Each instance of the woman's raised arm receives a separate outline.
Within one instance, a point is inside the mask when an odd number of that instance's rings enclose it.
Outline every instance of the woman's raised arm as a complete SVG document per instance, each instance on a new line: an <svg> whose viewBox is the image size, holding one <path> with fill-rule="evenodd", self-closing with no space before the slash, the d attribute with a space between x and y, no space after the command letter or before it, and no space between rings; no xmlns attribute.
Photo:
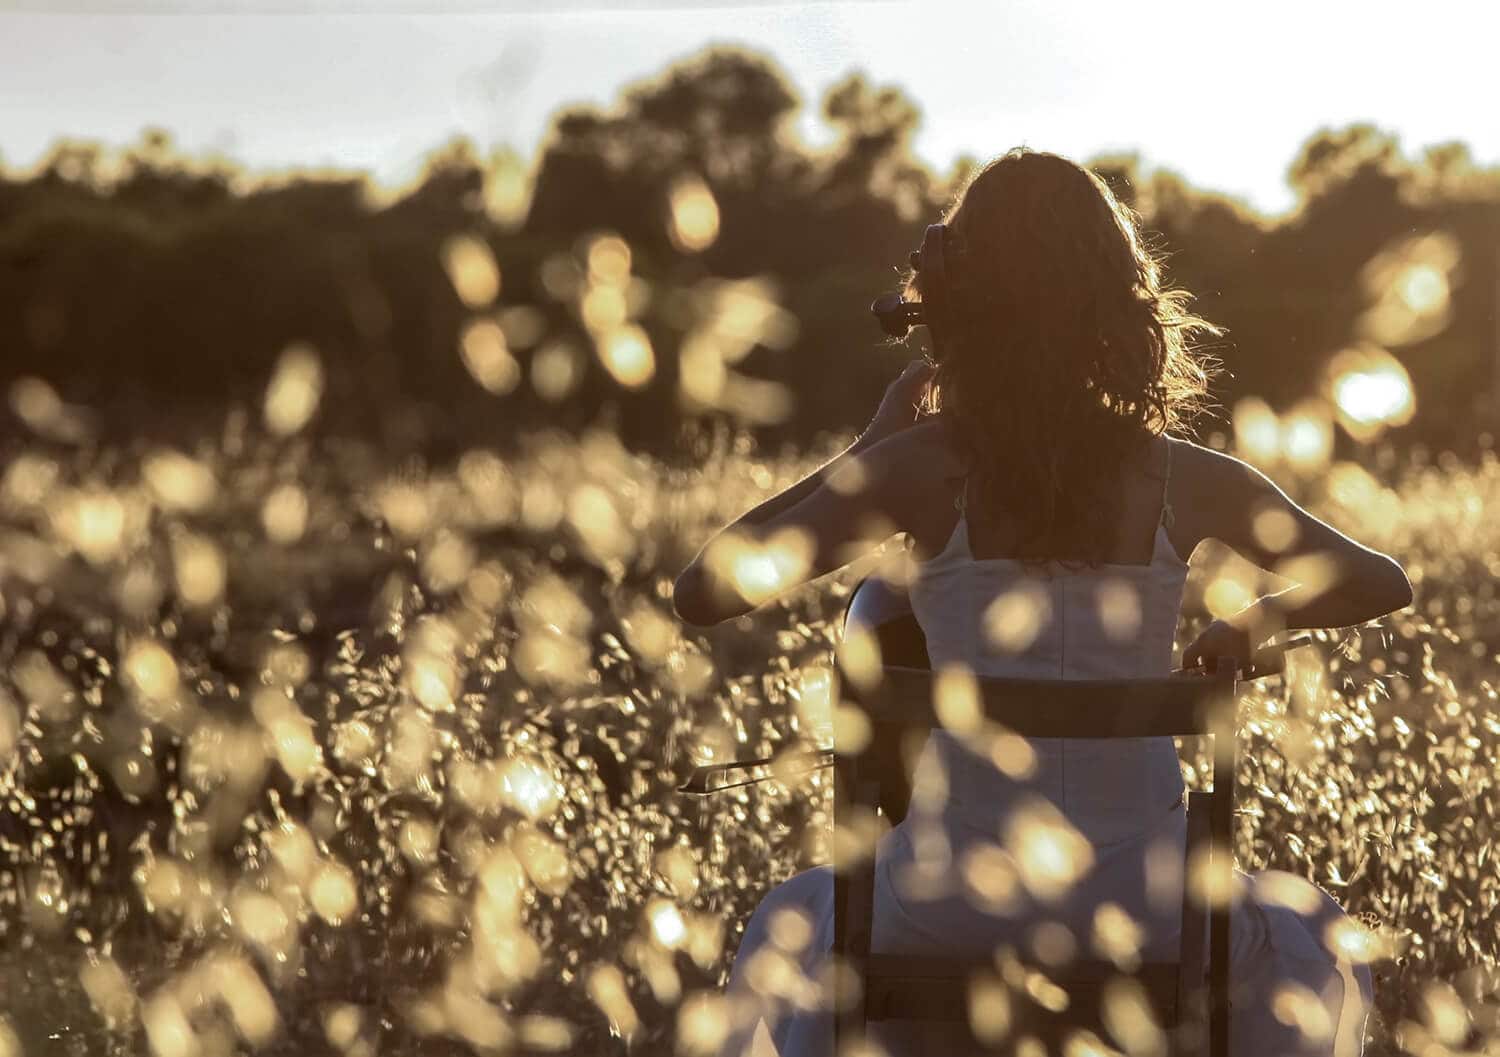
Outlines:
<svg viewBox="0 0 1500 1057"><path fill-rule="evenodd" d="M1228 653L1244 659L1256 647L1283 629L1348 627L1404 608L1412 602L1412 586L1397 561L1352 539L1298 505L1261 471L1234 457L1194 446L1196 455L1194 518L1202 536L1215 538L1262 569L1295 582L1293 586L1261 598L1223 620L1216 621L1184 652L1183 665L1192 666L1211 656Z"/></svg>
<svg viewBox="0 0 1500 1057"><path fill-rule="evenodd" d="M907 460L906 446L894 441L918 420L917 404L932 374L931 364L914 360L890 386L866 429L848 449L804 479L746 512L712 537L674 583L673 608L685 623L707 627L740 616L796 585L841 567L900 529L889 516L901 506L899 486L912 476L902 464Z"/></svg>

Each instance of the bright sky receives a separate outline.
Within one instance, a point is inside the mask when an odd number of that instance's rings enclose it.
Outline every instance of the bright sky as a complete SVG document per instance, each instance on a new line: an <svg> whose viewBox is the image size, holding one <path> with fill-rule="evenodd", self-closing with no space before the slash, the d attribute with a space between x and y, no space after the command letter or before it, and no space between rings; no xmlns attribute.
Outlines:
<svg viewBox="0 0 1500 1057"><path fill-rule="evenodd" d="M1124 0L988 0L971 3L579 3L574 0L507 4L420 0L0 0L0 157L10 166L29 165L60 135L125 145L151 123L168 128L184 150L217 149L256 168L330 164L400 180L414 171L423 153L461 131L484 147L505 141L530 154L560 103L611 103L619 88L711 43L738 43L770 54L807 103L805 135L820 140L816 106L827 86L857 67L879 84L898 84L925 109L916 152L942 170L962 151L986 157L1020 143L1084 160L1104 150L1136 149L1148 167L1172 168L1197 185L1239 195L1266 212L1280 212L1292 202L1284 175L1300 144L1315 128L1365 120L1396 133L1409 156L1438 141L1465 139L1481 164L1500 164L1500 122L1494 117L1493 45L1500 18L1488 5L1442 0L1406 3L1265 0L1255 3L1131 3Z"/></svg>

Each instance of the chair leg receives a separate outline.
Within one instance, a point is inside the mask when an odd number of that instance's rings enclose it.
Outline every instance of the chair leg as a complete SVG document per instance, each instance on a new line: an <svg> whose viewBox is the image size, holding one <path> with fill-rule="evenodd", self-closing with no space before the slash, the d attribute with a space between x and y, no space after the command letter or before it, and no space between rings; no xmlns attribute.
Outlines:
<svg viewBox="0 0 1500 1057"><path fill-rule="evenodd" d="M1235 785L1235 732L1233 724L1233 689L1228 692L1229 709L1214 732L1214 799L1210 814L1213 843L1210 883L1223 897L1211 907L1209 925L1209 994L1210 998L1209 1047L1211 1057L1229 1057L1229 966L1233 872L1233 813Z"/></svg>
<svg viewBox="0 0 1500 1057"><path fill-rule="evenodd" d="M834 840L834 929L832 956L836 963L847 964L850 944L850 921L849 906L852 878L846 864L839 861L837 850L840 844ZM835 827L848 824L851 816L850 807L854 791L853 784L855 761L836 755L834 765L834 805ZM841 1040L846 1030L841 1013L850 997L844 993L844 974L839 973L828 975L835 992L826 998L832 999L836 1011L833 1026L834 1053L838 1052Z"/></svg>
<svg viewBox="0 0 1500 1057"><path fill-rule="evenodd" d="M1175 1042L1172 1048L1174 1057L1204 1057L1207 1050L1206 999L1204 981L1207 935L1205 909L1193 895L1190 870L1196 860L1211 849L1210 810L1212 794L1190 790L1187 796L1187 835L1184 859L1180 954Z"/></svg>
<svg viewBox="0 0 1500 1057"><path fill-rule="evenodd" d="M867 988L866 969L870 952L873 925L875 866L874 848L870 854L851 870L835 874L835 931L836 945L848 974L836 974L835 980L848 979L853 994L835 995L834 1038L835 1054L847 1042L864 1038L867 1030ZM879 800L879 783L861 780L856 786L854 803L872 806Z"/></svg>

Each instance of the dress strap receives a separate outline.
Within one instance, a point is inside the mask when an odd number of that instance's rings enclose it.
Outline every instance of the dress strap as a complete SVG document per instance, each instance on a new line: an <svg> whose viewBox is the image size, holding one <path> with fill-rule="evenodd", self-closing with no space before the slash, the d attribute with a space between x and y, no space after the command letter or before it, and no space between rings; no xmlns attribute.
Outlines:
<svg viewBox="0 0 1500 1057"><path fill-rule="evenodd" d="M1171 470L1172 440L1164 434L1166 442L1166 467L1163 479L1161 507L1161 524L1168 528L1172 527L1174 520L1174 516L1168 496L1168 488L1170 481Z"/></svg>
<svg viewBox="0 0 1500 1057"><path fill-rule="evenodd" d="M962 513L966 513L969 476L965 475L963 479L963 485L959 494L955 497L954 504L955 508Z"/></svg>

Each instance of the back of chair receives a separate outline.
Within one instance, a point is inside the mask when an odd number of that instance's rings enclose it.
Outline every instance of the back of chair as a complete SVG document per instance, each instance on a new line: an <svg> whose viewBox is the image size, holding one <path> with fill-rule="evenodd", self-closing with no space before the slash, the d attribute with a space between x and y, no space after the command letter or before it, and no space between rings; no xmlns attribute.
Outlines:
<svg viewBox="0 0 1500 1057"><path fill-rule="evenodd" d="M870 723L872 737L855 751L835 743L835 824L846 837L854 833L858 809L874 810L910 780L910 773L893 773L892 759L910 765L909 754L892 751L910 731L924 732L944 727L943 718L971 723L981 716L989 723L1026 738L1123 738L1165 736L1212 736L1214 744L1214 788L1211 797L1194 793L1193 804L1210 801L1208 825L1199 816L1190 824L1188 862L1206 862L1209 900L1209 1052L1228 1055L1229 894L1232 877L1231 831L1235 754L1236 664L1221 658L1211 674L1123 680L1035 680L976 678L969 685L974 699L959 708L936 700L937 691L955 692L944 673L887 665L873 685L841 675L842 697L858 706ZM836 1053L840 1042L863 1034L867 1017L865 981L869 964L874 904L874 847L845 838L835 841L835 953L844 960L859 986L838 996L835 1024ZM1177 1021L1195 1026L1201 1023L1202 973L1202 906L1185 872Z"/></svg>

